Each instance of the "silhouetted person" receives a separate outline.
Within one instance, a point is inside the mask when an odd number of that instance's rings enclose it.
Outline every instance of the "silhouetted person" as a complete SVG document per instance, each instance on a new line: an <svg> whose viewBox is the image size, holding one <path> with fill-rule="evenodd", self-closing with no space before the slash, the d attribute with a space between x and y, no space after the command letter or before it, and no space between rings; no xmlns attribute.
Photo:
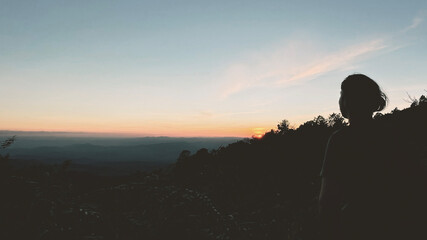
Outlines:
<svg viewBox="0 0 427 240"><path fill-rule="evenodd" d="M414 231L415 227L408 227L406 223L413 221L413 213L408 208L413 197L407 189L408 183L407 179L411 170L401 161L404 156L399 150L398 136L390 129L386 129L372 119L373 112L382 110L386 106L387 98L375 81L363 74L355 74L347 77L341 84L341 96L339 100L339 104L342 115L349 120L350 126L337 131L330 137L327 147L321 175L322 179L321 191L319 199L320 207L321 231L322 239L414 239L417 235Z"/></svg>

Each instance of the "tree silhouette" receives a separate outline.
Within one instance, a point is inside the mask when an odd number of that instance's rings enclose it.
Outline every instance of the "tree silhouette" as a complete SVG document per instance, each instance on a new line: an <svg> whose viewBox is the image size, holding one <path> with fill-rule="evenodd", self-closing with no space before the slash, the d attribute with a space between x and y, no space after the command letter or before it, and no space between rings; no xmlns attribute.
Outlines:
<svg viewBox="0 0 427 240"><path fill-rule="evenodd" d="M283 135L284 134L285 134L291 130L289 121L285 119L281 121L277 126L277 131L278 133Z"/></svg>
<svg viewBox="0 0 427 240"><path fill-rule="evenodd" d="M418 103L419 101L419 105L427 104L427 98L423 95L422 95L419 100Z"/></svg>
<svg viewBox="0 0 427 240"><path fill-rule="evenodd" d="M125 176L100 176L85 172L74 172L67 161L60 165L37 165L20 168L10 168L2 176L0 206L0 239L129 239L192 239L203 240L224 239L246 240L269 239L311 240L318 239L317 204L320 185L319 175L329 135L348 124L340 114L332 113L328 117L318 116L294 129L286 119L278 123L277 129L269 131L260 139L245 139L214 150L202 149L193 153L184 149L177 157L176 163L165 169ZM375 123L384 128L387 136L398 136L402 145L396 145L405 150L405 159L398 165L404 177L389 180L406 188L394 188L396 195L401 195L424 217L425 202L426 162L427 105L422 95L417 106L384 114L375 115ZM405 222L413 223L415 214L406 214ZM385 155L391 158L385 164L393 164L394 160L385 146ZM2 150L12 144L13 140L1 142ZM399 213L399 204L389 208L392 213ZM415 235L416 228L424 230L423 226L413 225L414 232L407 235ZM388 199L384 202L395 203L394 199ZM420 218L419 225L425 220Z"/></svg>
<svg viewBox="0 0 427 240"><path fill-rule="evenodd" d="M347 126L348 124L342 115L338 113L333 113L331 114L330 114L327 120L327 123L328 127L336 128L337 129Z"/></svg>

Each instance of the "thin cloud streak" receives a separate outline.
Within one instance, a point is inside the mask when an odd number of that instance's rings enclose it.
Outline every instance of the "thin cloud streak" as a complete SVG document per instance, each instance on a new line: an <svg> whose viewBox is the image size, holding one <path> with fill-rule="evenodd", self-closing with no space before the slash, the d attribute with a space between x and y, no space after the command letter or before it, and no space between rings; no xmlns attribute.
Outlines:
<svg viewBox="0 0 427 240"><path fill-rule="evenodd" d="M258 114L262 113L262 111L253 111L235 112L231 112L217 113L210 111L201 111L194 117L199 118L206 119L211 118L215 118L227 116L245 115Z"/></svg>
<svg viewBox="0 0 427 240"><path fill-rule="evenodd" d="M353 63L359 58L367 55L384 49L388 47L385 43L383 39L378 39L369 42L347 48L339 52L326 56L323 58L316 61L318 63L315 63L305 68L307 69L287 79L282 79L276 82L281 86L288 83L315 77L332 71L338 70L345 67L349 67Z"/></svg>
<svg viewBox="0 0 427 240"><path fill-rule="evenodd" d="M229 96L250 88L270 86L283 77L283 75L297 71L300 67L301 63L307 62L308 58L306 52L301 51L312 48L310 42L297 40L287 41L286 46L267 52L258 52L254 53L248 58L240 63L232 64L220 78L224 84L220 96L223 99Z"/></svg>
<svg viewBox="0 0 427 240"><path fill-rule="evenodd" d="M288 42L284 48L265 53L258 53L251 59L231 65L221 79L225 84L220 93L220 98L225 99L230 96L246 90L258 87L282 87L308 80L315 78L333 71L348 69L352 69L357 62L375 56L375 54L381 54L392 52L405 46L401 44L396 45L394 40L400 38L400 34L395 34L390 36L376 39L358 44L349 46L334 52L323 53L320 47L314 47L311 42L294 40ZM401 31L406 32L418 28L424 19L418 16L412 20L412 23Z"/></svg>
<svg viewBox="0 0 427 240"><path fill-rule="evenodd" d="M254 59L245 63L236 64L230 67L223 78L227 84L222 90L220 97L223 99L247 89L258 87L279 87L315 77L326 73L344 68L348 68L359 59L389 47L385 43L385 39L376 39L368 42L345 48L337 52L319 54L320 50L316 50L311 43L303 42L295 44L299 41L290 42L285 48L265 54L260 54Z"/></svg>
<svg viewBox="0 0 427 240"><path fill-rule="evenodd" d="M418 27L423 21L424 19L421 17L415 17L412 22L412 23L408 28L407 26L406 30L414 29Z"/></svg>

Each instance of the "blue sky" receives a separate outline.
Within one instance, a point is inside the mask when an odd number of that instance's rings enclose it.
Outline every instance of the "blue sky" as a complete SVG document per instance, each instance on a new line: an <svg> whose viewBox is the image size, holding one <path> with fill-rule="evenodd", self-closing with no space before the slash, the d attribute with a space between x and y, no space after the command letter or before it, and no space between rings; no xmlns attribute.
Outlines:
<svg viewBox="0 0 427 240"><path fill-rule="evenodd" d="M260 129L267 131L285 118L297 125L320 114L325 115L338 111L339 84L348 75L356 72L366 74L378 82L390 97L390 105L385 111L408 106L408 95L419 97L427 88L427 1L172 1L0 1L0 129L22 130L113 132L136 135L205 136L249 136Z"/></svg>

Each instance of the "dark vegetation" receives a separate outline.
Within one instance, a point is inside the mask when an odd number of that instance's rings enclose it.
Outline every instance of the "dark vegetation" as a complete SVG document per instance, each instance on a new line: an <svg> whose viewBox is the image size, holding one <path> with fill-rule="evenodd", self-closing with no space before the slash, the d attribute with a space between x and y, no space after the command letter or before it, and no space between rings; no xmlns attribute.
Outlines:
<svg viewBox="0 0 427 240"><path fill-rule="evenodd" d="M2 154L0 158L1 195L0 199L0 239L193 239L316 239L318 233L316 216L320 180L319 174L327 140L331 133L347 124L339 114L332 114L326 118L319 116L293 130L285 119L278 124L278 128L267 133L260 139L246 139L214 150L202 149L193 154L186 150L182 151L175 164L152 172L139 172L126 176L101 176L68 170L70 162L66 161L59 165L38 165L22 168L12 167L4 153L6 147L13 143L14 139L2 143ZM401 161L417 165L422 174L419 180L425 183L427 158L427 101L422 97L405 110L394 109L391 114L375 114L375 120L390 131L401 143L407 157Z"/></svg>

